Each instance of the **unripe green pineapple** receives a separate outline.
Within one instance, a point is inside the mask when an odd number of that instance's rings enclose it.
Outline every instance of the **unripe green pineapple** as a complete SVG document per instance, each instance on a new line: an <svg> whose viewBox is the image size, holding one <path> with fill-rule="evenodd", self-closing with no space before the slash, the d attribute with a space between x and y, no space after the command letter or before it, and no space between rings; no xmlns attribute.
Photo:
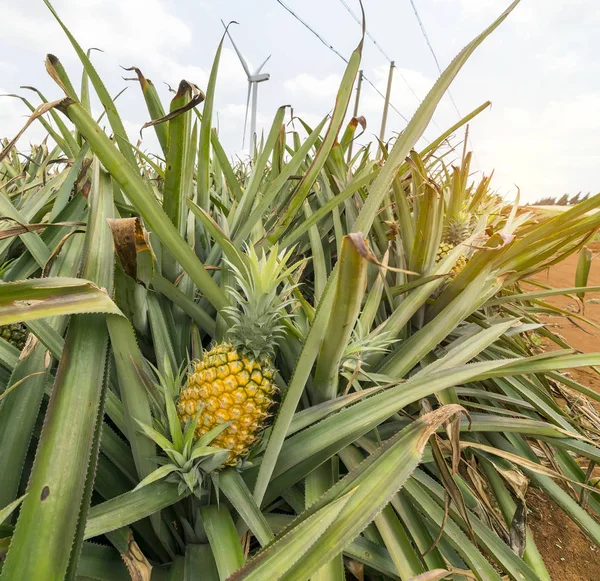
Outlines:
<svg viewBox="0 0 600 581"><path fill-rule="evenodd" d="M287 316L285 308L290 301L281 299L276 289L282 283L289 290L286 280L295 267L285 269L285 263L291 253L277 255L276 246L268 256L263 255L260 260L252 248L247 252L245 273L230 264L240 289L231 293L237 303L236 307L225 308L225 314L233 323L227 332L224 340L205 353L203 359L194 363L185 387L181 391L177 406L179 419L183 423L196 416L201 409L196 428L196 438L201 436L217 426L229 421L233 422L210 444L230 450L227 464L235 465L239 459L248 453L252 445L258 438L277 390L273 382L275 371L273 365L276 343L283 335L282 318Z"/></svg>
<svg viewBox="0 0 600 581"><path fill-rule="evenodd" d="M19 350L20 352L25 345L28 334L27 328L22 323L15 323L17 324L12 324L0 326L0 336Z"/></svg>

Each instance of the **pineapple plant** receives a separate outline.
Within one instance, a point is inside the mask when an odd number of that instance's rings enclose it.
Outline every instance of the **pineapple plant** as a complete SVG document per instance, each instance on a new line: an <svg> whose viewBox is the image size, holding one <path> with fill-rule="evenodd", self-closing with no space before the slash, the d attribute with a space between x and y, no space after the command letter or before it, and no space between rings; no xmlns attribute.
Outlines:
<svg viewBox="0 0 600 581"><path fill-rule="evenodd" d="M490 178L483 175L477 184L469 182L469 176L472 154L464 150L460 166L454 166L450 174L443 165L440 174L444 176L441 189L444 193L445 210L443 219L441 239L436 255L436 262L442 261L453 249L462 244L474 234L478 234L477 240L484 241L489 236L493 229L492 224L488 224L492 210L499 205L497 199L489 190ZM466 267L471 254L465 249L458 258L451 271L452 276L456 276ZM468 130L468 125L465 134L465 143L467 142ZM485 227L481 224L482 220Z"/></svg>
<svg viewBox="0 0 600 581"><path fill-rule="evenodd" d="M285 268L291 252L279 252L276 245L268 256L264 253L260 258L253 247L249 248L243 270L229 263L239 288L230 292L236 304L223 310L231 323L223 340L204 353L203 358L193 363L186 384L179 397L177 408L179 419L183 424L198 415L196 433L199 438L222 423L231 422L211 444L229 450L228 464L233 465L248 453L263 426L277 389L274 382L274 361L277 342L284 336L283 320L287 315L285 308L290 300L282 300L276 289L283 284L283 294L287 295L290 290L286 280L294 268Z"/></svg>
<svg viewBox="0 0 600 581"><path fill-rule="evenodd" d="M302 135L284 124L285 108L279 109L254 158L236 166L224 152L212 120L220 44L200 114L192 85L182 82L167 111L153 84L137 73L164 161L131 145L115 104L85 51L69 36L85 69L80 95L58 59L49 54L46 67L69 97L57 104L49 131L67 165L51 176L37 164L25 165L10 143L0 155L4 211L36 229L0 239L0 260L12 259L0 285L0 325L18 324L24 317L45 319L46 324L30 326L41 339L19 358L5 348L0 365L0 580L35 581L142 579L181 581L201 575L212 580L341 579L350 574L367 581L442 577L547 581L550 577L524 521L527 485L536 487L563 507L594 544L600 544L600 529L590 514L600 515L600 497L582 467L598 458L597 430L557 404L552 387L559 382L582 395L599 397L560 370L600 363L599 354L571 354L557 336L562 351L532 358L521 338L534 328L553 341L552 330L541 328L536 314L546 308L539 295L521 290L518 282L574 250L600 225L600 197L591 198L553 220L535 223L506 210L502 251L491 245L467 263L460 278L430 276L439 241L460 245L502 207L489 195L488 182L466 188L466 164L451 190L436 147L473 117L481 107L421 152L411 152L438 101L471 52L508 14L516 3L454 60L383 160L366 147L345 162L358 122L342 125L360 63L361 44L351 56L331 117ZM87 98L93 88L106 112L107 133L98 123ZM440 198L453 190L461 204Z"/></svg>

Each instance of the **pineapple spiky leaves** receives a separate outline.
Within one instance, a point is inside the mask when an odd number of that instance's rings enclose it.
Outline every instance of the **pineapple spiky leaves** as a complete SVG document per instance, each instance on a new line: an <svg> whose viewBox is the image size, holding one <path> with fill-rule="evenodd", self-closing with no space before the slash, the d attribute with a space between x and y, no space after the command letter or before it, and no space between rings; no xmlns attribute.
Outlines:
<svg viewBox="0 0 600 581"><path fill-rule="evenodd" d="M248 454L252 445L256 442L267 418L277 389L274 383L275 368L273 364L277 342L283 337L284 329L283 320L288 316L286 308L291 301L287 297L291 288L287 281L296 266L285 267L292 251L278 252L277 245L260 257L251 246L238 266L229 263L238 288L229 290L235 305L223 310L230 324L223 341L213 346L200 361L194 362L185 387L180 394L177 409L180 421L186 423L196 416L196 436L201 438L226 422L230 423L214 440L213 445L230 451L227 464L234 465ZM284 286L282 294L277 293L280 285Z"/></svg>
<svg viewBox="0 0 600 581"><path fill-rule="evenodd" d="M373 354L386 354L397 341L389 332L379 332L378 330L368 333L359 320L356 324L356 326L352 333L352 337L345 350L341 361L340 372L351 382L356 379L365 380L370 380L376 382L375 375L369 372L368 357Z"/></svg>

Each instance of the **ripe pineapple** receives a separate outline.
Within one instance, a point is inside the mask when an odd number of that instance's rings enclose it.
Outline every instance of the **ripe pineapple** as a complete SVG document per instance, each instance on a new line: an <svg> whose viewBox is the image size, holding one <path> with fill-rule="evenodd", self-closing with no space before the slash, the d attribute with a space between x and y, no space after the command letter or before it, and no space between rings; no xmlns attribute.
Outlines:
<svg viewBox="0 0 600 581"><path fill-rule="evenodd" d="M228 421L233 422L212 441L211 445L230 450L227 464L235 465L239 459L247 454L260 433L277 389L273 382L275 371L273 364L276 344L283 334L282 319L287 316L285 308L291 301L281 299L276 290L280 283L284 283L284 292L290 288L285 281L295 267L285 269L285 263L292 252L277 254L276 246L267 257L264 252L260 260L252 247L248 250L245 273L230 264L241 291L230 292L239 306L227 308L225 314L234 322L227 332L224 340L205 353L203 359L194 363L185 387L181 391L177 406L178 415L181 422L186 422L201 410L196 429L196 437L200 437L216 426Z"/></svg>
<svg viewBox="0 0 600 581"><path fill-rule="evenodd" d="M25 345L28 334L27 328L21 323L0 326L0 336L21 351Z"/></svg>
<svg viewBox="0 0 600 581"><path fill-rule="evenodd" d="M438 248L436 256L436 262L440 261L448 255L449 253L455 246L447 242L441 242ZM452 276L456 276L463 270L467 263L467 259L465 255L461 254L451 271Z"/></svg>

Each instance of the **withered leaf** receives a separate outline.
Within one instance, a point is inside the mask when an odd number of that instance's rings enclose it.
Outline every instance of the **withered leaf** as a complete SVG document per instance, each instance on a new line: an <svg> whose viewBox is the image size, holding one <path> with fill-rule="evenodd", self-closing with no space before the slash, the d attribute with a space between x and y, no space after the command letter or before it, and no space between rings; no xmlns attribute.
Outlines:
<svg viewBox="0 0 600 581"><path fill-rule="evenodd" d="M112 219L107 220L111 229L116 251L124 271L133 279L145 285L149 284L152 275L153 259L152 251L150 247L147 233L144 229L139 218L135 217L134 218Z"/></svg>

